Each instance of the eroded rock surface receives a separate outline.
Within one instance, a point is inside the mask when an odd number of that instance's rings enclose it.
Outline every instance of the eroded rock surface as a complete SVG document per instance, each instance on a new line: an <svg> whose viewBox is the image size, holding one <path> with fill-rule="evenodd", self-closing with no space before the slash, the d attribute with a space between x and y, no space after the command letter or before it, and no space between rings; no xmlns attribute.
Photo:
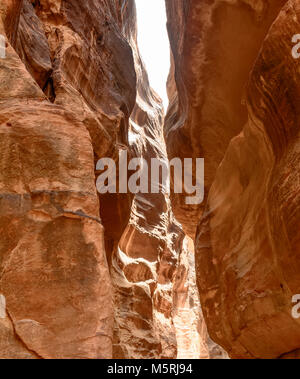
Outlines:
<svg viewBox="0 0 300 379"><path fill-rule="evenodd" d="M247 120L247 110L243 100L249 73L256 59L262 43L272 23L286 0L253 0L246 1L216 0L212 1L194 0L166 0L169 33L172 52L172 67L168 87L170 103L165 123L165 136L169 158L205 158L205 192L206 198L218 167L223 158L229 143L242 129ZM172 194L172 203L175 216L183 226L185 232L194 239L196 230L205 202L200 205L185 205L185 194Z"/></svg>
<svg viewBox="0 0 300 379"><path fill-rule="evenodd" d="M299 33L300 5L298 1L290 0L281 10L265 38L253 69L250 74L246 94L247 120L241 133L231 141L211 187L205 212L198 229L196 257L198 280L203 309L211 336L226 349L232 358L297 358L300 344L300 321L292 317L292 296L299 293L300 247L299 232L300 228L299 165L300 161L299 140L299 101L300 95L299 60L292 57L292 36Z"/></svg>
<svg viewBox="0 0 300 379"><path fill-rule="evenodd" d="M159 193L152 195L97 195L95 164L101 157L112 158L118 163L119 151L127 150L129 158L144 157L150 166L151 158L159 158L166 165L167 156L163 134L163 113L161 101L151 89L137 46L134 0L103 1L47 0L33 1L1 0L0 5L0 32L6 36L7 44L6 58L0 61L0 251L0 354L2 358L145 358L207 357L206 348L201 350L198 325L203 321L197 304L198 296L192 276L183 243L184 233L173 215L167 188L161 187ZM186 321L192 332L185 334Z"/></svg>
<svg viewBox="0 0 300 379"><path fill-rule="evenodd" d="M196 253L197 279L203 311L211 338L225 348L232 358L297 358L300 340L299 320L292 317L292 297L299 292L299 182L299 122L298 118L299 98L299 61L292 56L292 37L299 32L299 2L294 0L286 1L177 1L167 0L168 26L172 50L172 66L168 86L170 105L165 123L165 136L169 158L178 157L205 157L205 200L202 205L193 208L185 205L185 196L172 194L173 211L188 235L194 238L196 230Z"/></svg>
<svg viewBox="0 0 300 379"><path fill-rule="evenodd" d="M1 176L0 185L0 227L1 231L0 260L1 271L0 292L6 300L6 315L2 325L6 337L0 340L1 355L7 357L76 358L108 358L112 356L113 311L111 281L106 258L103 223L100 217L101 208L95 185L95 159L101 156L116 157L119 144L126 144L128 118L135 103L136 79L131 48L124 35L120 9L126 2L85 1L47 1L33 2L25 1L1 1L1 30L7 37L7 57L1 61L0 70L0 135ZM129 218L129 211L122 215L122 222L126 224ZM115 230L119 222L115 219Z"/></svg>
<svg viewBox="0 0 300 379"><path fill-rule="evenodd" d="M176 335L172 317L173 299L172 300L173 288L172 283L183 238L183 233L173 216L167 191L162 182L157 184L160 192L156 194L146 193L138 194L134 196L130 220L112 259L112 276L115 289L115 302L122 305L116 309L114 352L116 358L175 358L177 354L177 348ZM134 55L137 78L137 102L131 117L129 136L129 154L131 158L142 157L145 161L144 173L148 173L149 187L151 183L151 158L157 158L167 168L167 158L162 130L163 120L163 111L161 101L155 93L151 90L146 72L137 47L136 38L132 38L131 43ZM132 10L134 18L136 10Z"/></svg>
<svg viewBox="0 0 300 379"><path fill-rule="evenodd" d="M219 344L234 358L299 358L300 322L291 316L292 296L299 292L299 129L298 125L299 93L299 61L292 57L292 35L299 33L300 7L297 0L213 0L166 0L172 55L172 66L168 84L170 104L165 121L160 99L151 88L137 45L135 4L133 0L0 0L0 33L6 36L6 58L0 61L0 357L5 358L227 358ZM102 157L118 160L120 150L127 153L129 158L144 158L149 168L149 184L159 186L159 193L104 195L97 194L95 163ZM205 158L205 198L203 204L196 206L186 205L186 194L169 194L167 186L151 181L151 158L159 159L164 167L173 158ZM196 234L196 258L193 242Z"/></svg>
<svg viewBox="0 0 300 379"><path fill-rule="evenodd" d="M173 296L174 302L173 317L176 333L178 355L177 356L178 359L227 359L228 357L225 351L210 339L202 311L198 290L196 283L195 264L195 254L193 241L187 236L185 236L179 257L176 275L174 282Z"/></svg>

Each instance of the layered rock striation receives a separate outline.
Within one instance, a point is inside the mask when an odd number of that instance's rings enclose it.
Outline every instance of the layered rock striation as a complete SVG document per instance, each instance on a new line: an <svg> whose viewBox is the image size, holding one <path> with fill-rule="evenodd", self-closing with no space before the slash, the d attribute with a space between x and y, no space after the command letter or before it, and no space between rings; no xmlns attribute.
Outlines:
<svg viewBox="0 0 300 379"><path fill-rule="evenodd" d="M161 101L150 87L146 71L137 46L135 5L133 0L93 0L82 2L71 0L1 0L0 5L0 31L6 38L6 58L0 61L0 232L0 354L2 358L145 358L208 357L206 344L207 332L202 346L200 336L203 324L193 273L194 267L193 253L184 247L184 233L173 215L167 186L157 182L158 191L154 194L98 194L96 186L98 172L95 168L98 160L104 157L113 159L118 165L120 152L127 152L129 158L143 158L151 168L151 159L156 158L167 168L167 155L162 126L164 117ZM186 320L191 331L186 332Z"/></svg>
<svg viewBox="0 0 300 379"><path fill-rule="evenodd" d="M0 226L1 230L0 259L0 291L3 298L1 326L0 351L6 357L73 358L108 358L112 356L113 316L113 294L105 249L104 226L109 231L109 221L105 217L105 208L100 205L95 183L95 160L102 156L115 157L120 145L127 144L127 129L129 116L135 104L136 82L132 51L123 33L124 26L120 16L125 2L87 1L42 1L32 2L24 1L1 1L1 30L7 39L6 59L1 60L0 109L1 126L0 152L1 160L0 201ZM114 219L115 231L128 223L130 203L127 212ZM104 213L103 221L99 217Z"/></svg>
<svg viewBox="0 0 300 379"><path fill-rule="evenodd" d="M300 346L300 321L292 316L292 297L299 292L299 139L299 62L293 36L299 34L300 5L297 0L203 0L166 0L172 64L168 82L170 104L166 117L160 99L150 86L146 68L138 51L135 0L0 0L0 33L6 38L5 54L0 63L0 357L33 359L68 358L158 358L226 358L228 353L231 358L298 358ZM147 174L145 191L99 194L97 162L103 158L112 159L118 166L121 154L138 161L137 167ZM175 193L176 175L170 184L154 172L153 159L159 164L161 173L169 173L169 161L174 158L205 158L205 196L201 205L186 204L187 193ZM121 167L117 171L117 181L125 172L132 181L135 168Z"/></svg>
<svg viewBox="0 0 300 379"><path fill-rule="evenodd" d="M260 50L263 41L271 25L286 0L275 0L271 2L266 0L243 1L219 0L210 1L196 0L166 0L169 33L172 56L172 65L168 85L170 104L165 122L165 136L169 158L205 158L205 195L206 199L217 169L223 158L229 143L233 137L239 134L247 120L247 111L244 101L248 76ZM174 214L188 235L194 239L198 222L202 214L205 201L199 205L185 205L185 194L172 193L172 202ZM195 169L193 173L195 181Z"/></svg>
<svg viewBox="0 0 300 379"><path fill-rule="evenodd" d="M299 29L299 2L289 1L282 9L267 35L249 78L246 99L248 119L241 133L231 141L210 191L205 213L199 226L197 238L197 259L198 281L203 307L211 334L216 341L226 348L233 358L277 358L298 350L300 343L300 325L298 320L292 316L292 297L299 292L299 256L300 252L299 237L300 218L299 205L299 121L298 117L299 89L299 62L292 55L292 37ZM209 278L205 273L210 272Z"/></svg>

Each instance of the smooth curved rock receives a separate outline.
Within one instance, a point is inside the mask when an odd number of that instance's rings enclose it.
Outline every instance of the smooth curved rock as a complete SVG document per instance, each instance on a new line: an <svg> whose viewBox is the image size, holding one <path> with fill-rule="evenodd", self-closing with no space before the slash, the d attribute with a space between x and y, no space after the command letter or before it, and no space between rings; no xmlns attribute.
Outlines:
<svg viewBox="0 0 300 379"><path fill-rule="evenodd" d="M114 353L115 358L175 358L177 353L177 346L175 330L172 318L172 282L181 245L183 234L172 215L169 198L166 189L162 187L160 193L136 194L134 198L129 223L114 254L112 262L112 276L115 289L115 302L120 305L116 310ZM161 101L150 87L147 74L140 57L135 35L131 42L137 75L137 102L132 114L129 133L130 151L130 157L144 158L150 169L152 157L166 163L166 152L162 133L163 113ZM135 18L135 8L133 14Z"/></svg>
<svg viewBox="0 0 300 379"><path fill-rule="evenodd" d="M272 23L286 0L238 0L234 1L228 0L166 0L169 34L172 53L172 68L169 79L168 88L170 103L165 122L165 136L169 160L175 157L186 158L205 158L205 201L215 176L216 171L223 158L229 143L233 137L239 134L247 120L247 111L243 99L249 73L256 59L264 39ZM198 206L185 205L186 194L176 194L172 193L172 205L175 216L182 225L186 233L194 239L197 225L202 214L205 202Z"/></svg>
<svg viewBox="0 0 300 379"><path fill-rule="evenodd" d="M300 31L300 6L298 1L290 0L282 9L266 37L249 79L246 100L248 119L242 132L232 140L217 173L209 194L206 210L198 229L196 257L198 280L203 310L211 337L226 349L232 358L263 358L296 357L300 344L300 321L292 317L292 296L299 293L300 247L299 233L300 223L299 167L300 161L299 138L299 103L300 93L299 60L292 57L292 37Z"/></svg>

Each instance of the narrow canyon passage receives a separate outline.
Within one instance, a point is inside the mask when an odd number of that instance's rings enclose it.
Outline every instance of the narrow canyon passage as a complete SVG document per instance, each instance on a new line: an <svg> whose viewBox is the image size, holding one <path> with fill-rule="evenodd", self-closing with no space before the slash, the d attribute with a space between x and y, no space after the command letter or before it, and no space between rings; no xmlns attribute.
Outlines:
<svg viewBox="0 0 300 379"><path fill-rule="evenodd" d="M7 359L154 359L300 358L300 318L294 300L300 298L300 271L299 110L300 88L298 42L300 30L300 0L153 0L0 0L0 358ZM184 162L204 159L203 202L190 204L186 199L190 194L185 178L199 185L197 165L183 173ZM181 163L181 175L169 176L171 159ZM158 176L154 175L153 161L158 164Z"/></svg>
<svg viewBox="0 0 300 379"><path fill-rule="evenodd" d="M168 107L169 101L167 93L167 81L170 70L170 46L167 28L166 6L164 0L159 0L152 2L146 2L142 0L135 0L137 11L137 29L138 31L137 40L140 53L145 65L146 70L149 78L149 83L151 87L159 96L162 100L165 112Z"/></svg>
<svg viewBox="0 0 300 379"><path fill-rule="evenodd" d="M144 358L209 357L208 337L202 317L195 283L192 242L187 243L185 235L173 215L168 190L162 183L153 183L160 188L159 193L102 193L96 186L100 174L97 162L104 158L119 163L120 153L126 152L130 158L142 158L149 164L154 157L166 168L168 160L163 132L164 111L162 101L152 89L138 48L136 10L134 0L92 0L83 2L72 0L33 2L26 0L2 0L1 30L7 41L6 57L1 61L0 72L1 138L0 142L1 168L1 198L0 226L4 236L0 248L1 267L0 288L1 297L0 350L5 358ZM169 67L169 48L165 25L161 25L164 30L167 61L163 76L155 80L151 66L153 84L168 103L164 89Z"/></svg>

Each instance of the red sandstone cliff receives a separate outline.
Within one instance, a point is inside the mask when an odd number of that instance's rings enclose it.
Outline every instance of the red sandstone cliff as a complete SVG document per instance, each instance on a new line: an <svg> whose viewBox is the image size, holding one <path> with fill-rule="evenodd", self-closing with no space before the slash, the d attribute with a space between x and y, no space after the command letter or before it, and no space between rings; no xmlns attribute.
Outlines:
<svg viewBox="0 0 300 379"><path fill-rule="evenodd" d="M300 214L299 209L299 121L298 117L299 89L299 61L292 57L292 36L299 33L299 2L294 0L286 1L249 0L179 1L166 0L168 15L168 26L172 50L173 64L169 80L169 94L171 102L165 122L165 137L169 156L188 156L192 150L194 157L205 157L205 202L193 209L185 205L183 196L174 194L172 198L173 212L189 235L196 238L196 272L202 307L211 337L226 349L232 358L260 358L297 357L300 346L300 321L292 317L292 296L300 291L298 270L300 249L299 240Z"/></svg>
<svg viewBox="0 0 300 379"><path fill-rule="evenodd" d="M0 193L1 204L0 223L1 230L0 261L1 268L0 291L4 299L5 318L1 320L0 351L6 357L79 358L110 358L112 353L112 335L113 319L111 282L104 247L104 234L95 182L94 159L97 154L107 154L115 148L121 129L135 102L135 74L131 50L121 33L121 24L117 17L117 4L104 10L99 1L89 2L47 1L31 3L27 1L2 1L2 31L8 36L7 58L1 60L0 75L1 138L0 143L1 168ZM116 55L115 50L129 62L125 78ZM109 103L104 103L107 96L111 97ZM109 78L103 72L110 73Z"/></svg>
<svg viewBox="0 0 300 379"><path fill-rule="evenodd" d="M102 157L112 158L118 163L119 150L127 150L129 157L143 157L149 163L153 157L166 162L167 156L162 130L163 116L161 101L151 89L137 46L135 6L132 0L93 0L82 2L71 0L20 1L1 1L1 32L7 37L7 56L0 64L0 135L0 228L1 232L0 257L0 315L0 356L6 358L173 358L177 356L207 357L206 334L202 346L199 326L203 321L193 278L194 263L182 262L186 251L183 247L184 234L172 213L169 196L165 188L155 195L97 195L95 164ZM185 318L189 319L192 334L186 333ZM187 299L195 299L192 305ZM187 285L190 277L193 283Z"/></svg>
<svg viewBox="0 0 300 379"><path fill-rule="evenodd" d="M277 358L300 348L300 322L293 318L291 312L293 295L299 293L300 224L299 169L300 156L299 151L299 62L291 55L291 37L299 31L300 4L296 1L288 1L279 14L267 35L249 78L246 99L248 118L241 134L232 140L217 173L209 195L206 211L199 227L197 237L199 286L205 313L215 340L223 345L232 357ZM202 279L205 270L212 272L210 278Z"/></svg>
<svg viewBox="0 0 300 379"><path fill-rule="evenodd" d="M165 123L165 137L169 157L194 158L205 158L205 194L206 198L215 176L216 170L222 160L231 139L241 131L247 119L247 110L243 103L245 88L250 71L256 59L267 32L286 0L239 0L235 1L225 0L208 1L204 0L166 0L169 34L172 53L172 68L169 79L168 88L170 103ZM185 205L185 196L173 194L172 201L174 214L188 235L194 239L199 220L203 211L204 202L199 206Z"/></svg>

